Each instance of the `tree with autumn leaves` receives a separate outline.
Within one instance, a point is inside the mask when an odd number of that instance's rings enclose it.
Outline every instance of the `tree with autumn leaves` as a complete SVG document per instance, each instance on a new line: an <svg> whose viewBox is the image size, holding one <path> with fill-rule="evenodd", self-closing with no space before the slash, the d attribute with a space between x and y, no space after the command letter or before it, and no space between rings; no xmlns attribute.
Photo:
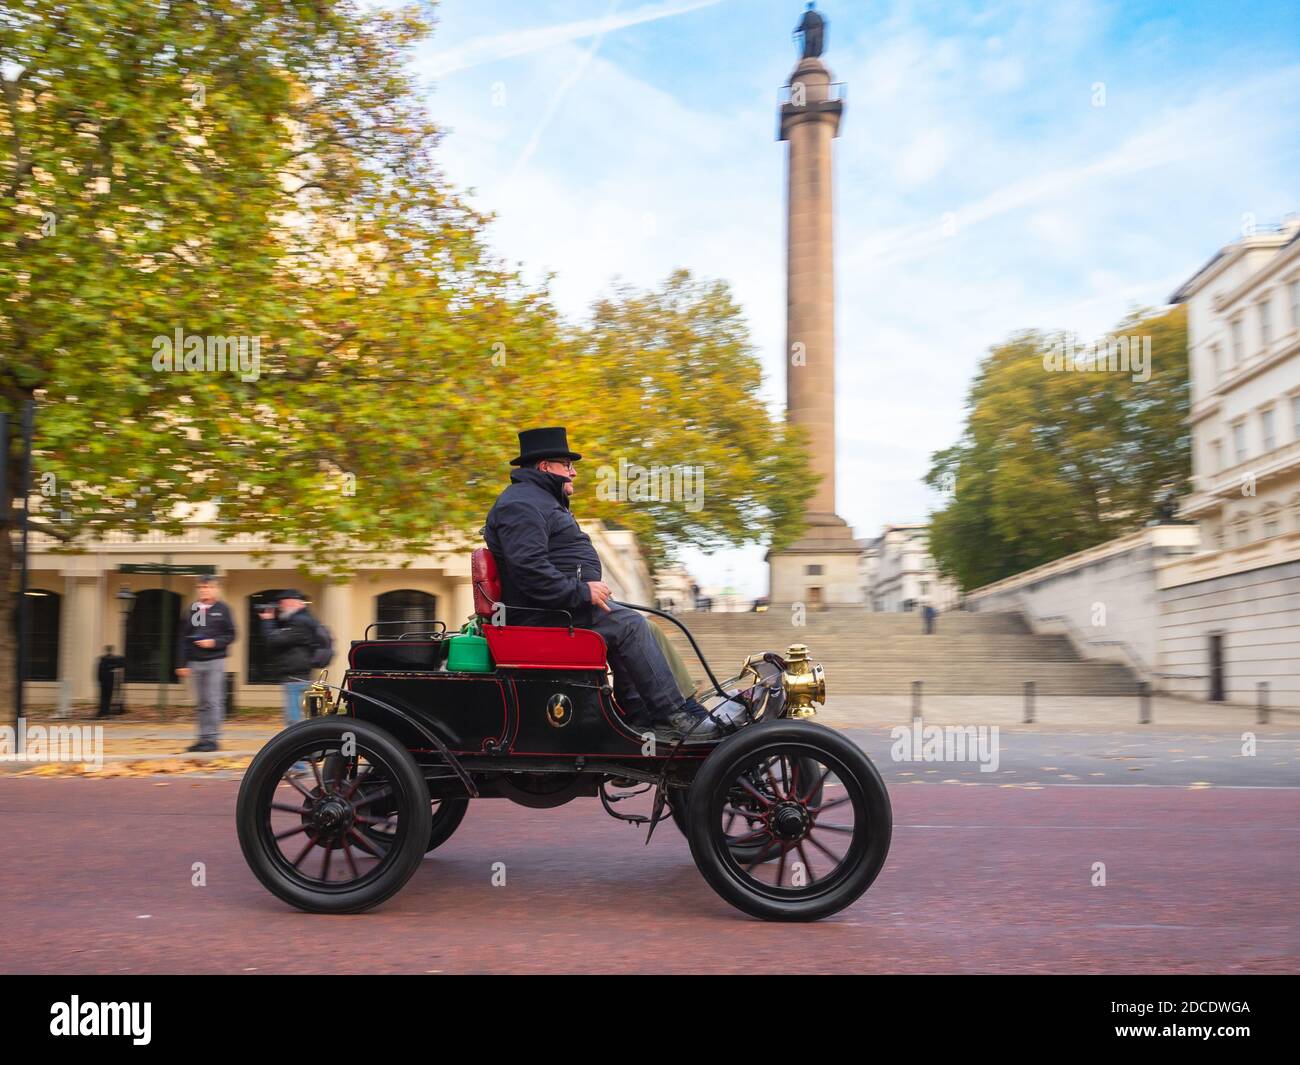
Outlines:
<svg viewBox="0 0 1300 1065"><path fill-rule="evenodd" d="M931 517L930 545L940 570L968 591L1139 529L1186 489L1190 475L1190 436L1186 423L1189 399L1186 310L1181 306L1159 311L1135 312L1117 326L1114 337L1150 338L1150 364L1148 368L1109 369L1109 351L1101 347L1108 369L1066 369L1050 354L1073 346L1068 336L1028 330L993 348L982 362L970 389L965 429L958 443L934 455L926 483L947 496L947 504Z"/></svg>
<svg viewBox="0 0 1300 1065"><path fill-rule="evenodd" d="M739 309L725 285L676 273L656 292L618 289L579 324L559 314L545 287L529 286L485 250L483 217L449 186L435 163L439 135L409 77L409 51L432 30L422 9L370 10L346 0L306 4L289 0L15 0L0 18L3 99L0 112L0 408L16 416L30 397L38 401L35 472L57 488L53 507L32 517L71 545L111 532L178 531L186 505L217 501L223 537L259 533L301 545L320 573L346 571L345 546L415 551L447 532L475 530L502 485L518 427L561 422L593 462L698 465L707 481L703 508L583 497L582 513L634 529L655 560L687 542L710 548L765 539L779 548L798 534L808 478L801 439L759 399L761 372ZM157 341L181 336L257 339L255 373L155 369ZM17 499L1 500L0 572L13 574ZM13 580L0 581L0 661L12 661ZM9 702L10 669L0 669L0 701ZM17 484L18 450L2 456Z"/></svg>

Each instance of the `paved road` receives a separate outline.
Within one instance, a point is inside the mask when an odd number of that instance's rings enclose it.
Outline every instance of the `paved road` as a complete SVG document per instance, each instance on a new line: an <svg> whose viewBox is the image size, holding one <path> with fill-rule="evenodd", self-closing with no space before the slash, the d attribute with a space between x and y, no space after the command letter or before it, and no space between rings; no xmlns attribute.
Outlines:
<svg viewBox="0 0 1300 1065"><path fill-rule="evenodd" d="M835 918L810 926L769 925L743 917L716 897L697 874L684 839L668 823L646 848L641 831L608 819L591 799L550 811L527 810L499 800L475 803L456 837L427 860L402 893L372 914L330 918L292 912L260 888L244 865L233 830L234 780L181 778L0 778L0 972L586 972L595 971L836 972L1275 972L1300 970L1295 884L1300 882L1300 792L1294 772L1268 762L1294 760L1300 735L1274 733L1276 756L1237 765L1221 737L1158 737L1174 751L1133 747L1150 739L1037 735L1002 752L1000 772L881 762L894 802L896 825L892 855L872 891ZM889 736L875 730L854 735L875 755L887 755ZM1105 862L1107 887L1090 886L1094 862ZM205 862L207 886L191 886L193 862ZM495 862L506 863L506 886L490 885ZM1131 787L1135 777L1161 787Z"/></svg>

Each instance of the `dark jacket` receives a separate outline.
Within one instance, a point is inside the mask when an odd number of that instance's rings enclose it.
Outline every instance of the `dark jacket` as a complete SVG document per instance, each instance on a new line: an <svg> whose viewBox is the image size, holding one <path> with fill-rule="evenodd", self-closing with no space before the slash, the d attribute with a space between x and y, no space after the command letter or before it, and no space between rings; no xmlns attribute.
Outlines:
<svg viewBox="0 0 1300 1065"><path fill-rule="evenodd" d="M587 582L602 580L602 564L589 536L581 530L563 492L564 478L533 469L522 469L511 472L511 484L501 493L488 515L483 537L497 563L502 587L502 601L508 606L527 606L569 610L578 621L589 615L591 599ZM544 618L520 617L519 624L545 624Z"/></svg>
<svg viewBox="0 0 1300 1065"><path fill-rule="evenodd" d="M205 610L196 602L182 614L178 629L177 667L183 667L192 662L226 658L227 648L236 638L236 629L232 612L227 604L218 599ZM211 648L202 648L195 646L196 640L213 639L216 645Z"/></svg>
<svg viewBox="0 0 1300 1065"><path fill-rule="evenodd" d="M307 680L313 671L311 663L312 651L318 645L317 622L305 606L282 621L278 618L262 619L261 625L263 638L270 651L269 669L281 683L293 680Z"/></svg>

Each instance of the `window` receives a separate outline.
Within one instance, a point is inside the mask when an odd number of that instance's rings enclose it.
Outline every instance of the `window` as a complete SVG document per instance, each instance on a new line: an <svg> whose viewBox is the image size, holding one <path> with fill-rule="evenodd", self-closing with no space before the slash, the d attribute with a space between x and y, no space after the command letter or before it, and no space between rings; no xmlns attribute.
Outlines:
<svg viewBox="0 0 1300 1065"><path fill-rule="evenodd" d="M1241 515L1234 522L1234 533L1235 543L1239 546L1249 543L1250 537L1250 523L1248 515Z"/></svg>
<svg viewBox="0 0 1300 1065"><path fill-rule="evenodd" d="M1215 473L1221 472L1224 468L1222 441L1215 440L1210 443L1210 463L1208 472Z"/></svg>
<svg viewBox="0 0 1300 1065"><path fill-rule="evenodd" d="M1246 431L1245 422L1238 422L1232 426L1232 432L1234 456L1236 463L1244 462L1247 458Z"/></svg>
<svg viewBox="0 0 1300 1065"><path fill-rule="evenodd" d="M1219 380L1222 372L1221 361L1221 351L1219 343L1215 343L1210 346L1211 374L1211 380L1215 385Z"/></svg>
<svg viewBox="0 0 1300 1065"><path fill-rule="evenodd" d="M1230 324L1233 366L1240 366L1244 360L1244 343L1242 319L1239 317L1232 320Z"/></svg>
<svg viewBox="0 0 1300 1065"><path fill-rule="evenodd" d="M412 589L405 589L380 594L376 600L376 621L383 623L414 623L431 621L436 618L437 598L432 594ZM389 635L399 635L401 631L400 624L385 624L380 632Z"/></svg>
<svg viewBox="0 0 1300 1065"><path fill-rule="evenodd" d="M1260 412L1262 442L1264 451L1272 451L1277 445L1275 426L1274 410L1270 408Z"/></svg>
<svg viewBox="0 0 1300 1065"><path fill-rule="evenodd" d="M1270 309L1270 301L1267 297L1257 304L1261 345L1266 352L1272 343L1272 333Z"/></svg>
<svg viewBox="0 0 1300 1065"><path fill-rule="evenodd" d="M126 622L126 639L124 652L126 660L125 681L135 683L178 683L175 668L181 601L180 594L160 589L148 589L137 593Z"/></svg>
<svg viewBox="0 0 1300 1065"><path fill-rule="evenodd" d="M1291 321L1293 329L1300 329L1300 277L1291 281L1289 284L1291 315Z"/></svg>
<svg viewBox="0 0 1300 1065"><path fill-rule="evenodd" d="M1267 538L1279 535L1281 531L1281 515L1280 508L1276 507L1271 507L1264 512L1263 521L1263 537Z"/></svg>
<svg viewBox="0 0 1300 1065"><path fill-rule="evenodd" d="M1295 439L1300 439L1300 395L1296 395L1291 397L1293 429L1293 435Z"/></svg>
<svg viewBox="0 0 1300 1065"><path fill-rule="evenodd" d="M28 636L27 665L24 676L28 681L57 681L58 676L60 612L61 596L53 591L33 588L27 591L23 603Z"/></svg>
<svg viewBox="0 0 1300 1065"><path fill-rule="evenodd" d="M823 572L823 566L819 564L806 565L805 569L806 575L815 576L820 576Z"/></svg>

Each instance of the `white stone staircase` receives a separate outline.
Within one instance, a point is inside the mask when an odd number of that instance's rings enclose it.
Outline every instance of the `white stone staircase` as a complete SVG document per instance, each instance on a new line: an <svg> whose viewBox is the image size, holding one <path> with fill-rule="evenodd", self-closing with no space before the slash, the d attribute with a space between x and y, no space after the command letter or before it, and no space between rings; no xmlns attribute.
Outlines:
<svg viewBox="0 0 1300 1065"><path fill-rule="evenodd" d="M720 680L733 674L748 654L770 649L783 654L791 643L807 643L811 658L825 666L829 694L908 694L913 681L922 681L925 695L983 695L1021 693L1025 681L1034 681L1037 693L1046 696L1130 695L1136 693L1138 678L1126 665L1081 659L1065 635L1033 635L1021 613L951 613L938 616L935 634L924 636L919 613L872 613L853 608L837 608L808 613L803 627L793 626L789 612L777 607L766 613L686 613L679 616L694 635ZM681 632L665 620L651 619L664 628L694 678L703 679L703 671Z"/></svg>

